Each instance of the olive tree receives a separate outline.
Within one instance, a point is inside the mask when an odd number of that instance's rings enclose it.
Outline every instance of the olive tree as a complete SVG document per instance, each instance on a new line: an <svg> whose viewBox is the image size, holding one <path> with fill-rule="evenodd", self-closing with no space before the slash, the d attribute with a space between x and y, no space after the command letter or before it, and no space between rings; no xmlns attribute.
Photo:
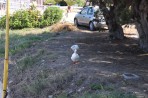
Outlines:
<svg viewBox="0 0 148 98"><path fill-rule="evenodd" d="M139 34L139 44L141 48L147 51L148 51L148 0L86 0L93 3L91 4L94 5L96 4L99 5L103 12L103 14L106 20L107 25L108 25L110 37L112 39L123 39L124 37L124 35L122 27L121 28L122 23L127 23L131 21L132 20L134 20L136 24L137 29ZM109 6L109 10L108 8ZM124 14L126 15L123 15Z"/></svg>
<svg viewBox="0 0 148 98"><path fill-rule="evenodd" d="M133 0L133 4L132 5L134 14L134 18L136 21L136 25L139 35L140 38L139 39L140 47L145 50L148 51L148 0Z"/></svg>

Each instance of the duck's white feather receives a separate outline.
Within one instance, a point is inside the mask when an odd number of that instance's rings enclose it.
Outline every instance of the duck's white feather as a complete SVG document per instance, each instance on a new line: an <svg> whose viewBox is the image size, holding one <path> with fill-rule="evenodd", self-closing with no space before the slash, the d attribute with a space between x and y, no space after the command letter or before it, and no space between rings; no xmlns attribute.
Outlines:
<svg viewBox="0 0 148 98"><path fill-rule="evenodd" d="M71 49L74 51L79 49L79 46L77 45L73 45L72 44Z"/></svg>
<svg viewBox="0 0 148 98"><path fill-rule="evenodd" d="M76 51L77 50L75 50L71 57L71 59L74 63L75 62L79 61L79 57L80 58Z"/></svg>

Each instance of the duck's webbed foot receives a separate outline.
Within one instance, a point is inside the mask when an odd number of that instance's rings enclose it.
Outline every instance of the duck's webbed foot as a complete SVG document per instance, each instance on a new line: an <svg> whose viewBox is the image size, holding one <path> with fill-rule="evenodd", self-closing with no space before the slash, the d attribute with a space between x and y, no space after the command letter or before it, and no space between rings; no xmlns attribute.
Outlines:
<svg viewBox="0 0 148 98"><path fill-rule="evenodd" d="M75 61L75 62L72 63L74 64L79 64L80 62L79 61Z"/></svg>

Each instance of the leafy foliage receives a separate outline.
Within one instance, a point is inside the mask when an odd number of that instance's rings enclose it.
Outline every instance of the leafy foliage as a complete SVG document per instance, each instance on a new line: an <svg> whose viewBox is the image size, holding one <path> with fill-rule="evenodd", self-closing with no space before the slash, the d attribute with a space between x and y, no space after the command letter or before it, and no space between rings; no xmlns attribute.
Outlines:
<svg viewBox="0 0 148 98"><path fill-rule="evenodd" d="M56 7L48 7L45 11L43 15L43 21L42 25L47 26L47 25L51 25L55 23L56 23L61 20L63 11L60 9Z"/></svg>
<svg viewBox="0 0 148 98"><path fill-rule="evenodd" d="M31 28L38 27L43 27L51 25L61 20L62 16L62 10L58 9L60 8L55 7L51 7L50 9L50 7L46 9L43 15L41 15L39 11L35 9L23 10L16 11L10 18L10 28L13 29ZM1 18L0 21L0 28L5 28L6 26L6 16L5 16Z"/></svg>
<svg viewBox="0 0 148 98"><path fill-rule="evenodd" d="M45 0L44 4L46 4L50 3L55 4L57 2L54 0Z"/></svg>
<svg viewBox="0 0 148 98"><path fill-rule="evenodd" d="M76 4L78 4L78 6L84 6L85 2L85 0L76 0Z"/></svg>
<svg viewBox="0 0 148 98"><path fill-rule="evenodd" d="M73 0L66 0L66 3L70 6L74 5L76 2Z"/></svg>
<svg viewBox="0 0 148 98"><path fill-rule="evenodd" d="M85 2L85 0L64 0L67 4L71 6L71 5L78 4L78 6L84 6ZM62 0L47 0L43 3L46 4L50 3L57 4Z"/></svg>
<svg viewBox="0 0 148 98"><path fill-rule="evenodd" d="M38 11L36 10L23 10L21 11L22 10L18 11L17 12L13 14L12 18L9 20L11 20L10 25L11 23L10 27L13 29L29 28L33 27L37 27L38 25L38 20L40 15Z"/></svg>
<svg viewBox="0 0 148 98"><path fill-rule="evenodd" d="M132 17L132 13L131 9L127 8L126 7L123 11L122 9L122 13L120 15L120 20L117 21L121 24L125 24L129 23Z"/></svg>
<svg viewBox="0 0 148 98"><path fill-rule="evenodd" d="M108 8L111 9L111 8L115 10L110 11L112 10L108 11L111 13L114 13L116 17L115 17L119 25L120 23L122 25L130 23L133 15L132 10L130 5L129 7L129 2L124 0L90 0L90 3L91 1L93 5L99 4L97 5L101 4L100 6L104 6L102 4L105 4L107 8L108 10ZM103 3L100 2L103 1ZM106 10L105 12L107 12ZM110 15L109 17L111 17Z"/></svg>
<svg viewBox="0 0 148 98"><path fill-rule="evenodd" d="M0 20L0 28L5 28L6 26L6 16L3 16Z"/></svg>
<svg viewBox="0 0 148 98"><path fill-rule="evenodd" d="M41 16L39 11L35 10L18 10L20 11L16 11L10 18L10 28L13 29L20 29L25 28L38 27L39 17L40 16ZM6 22L6 16L5 16L1 18L0 21L0 28L5 28Z"/></svg>

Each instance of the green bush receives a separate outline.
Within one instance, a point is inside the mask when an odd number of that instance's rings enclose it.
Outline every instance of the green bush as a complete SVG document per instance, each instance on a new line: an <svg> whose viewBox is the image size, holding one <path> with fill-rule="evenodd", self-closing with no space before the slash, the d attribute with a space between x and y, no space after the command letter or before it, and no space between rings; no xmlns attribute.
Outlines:
<svg viewBox="0 0 148 98"><path fill-rule="evenodd" d="M6 16L3 16L0 20L0 28L2 29L6 27Z"/></svg>
<svg viewBox="0 0 148 98"><path fill-rule="evenodd" d="M60 8L54 7L48 7L45 11L43 15L44 21L42 25L51 25L58 22L62 19L63 12Z"/></svg>
<svg viewBox="0 0 148 98"><path fill-rule="evenodd" d="M54 7L51 7L47 8L42 16L41 17L40 12L34 9L30 10L32 9L26 10L20 10L15 12L10 18L10 28L13 29L31 28L38 27L43 27L51 25L60 21L62 17L62 12L63 12L60 8ZM5 16L1 18L0 21L0 28L5 28L6 26L6 16Z"/></svg>
<svg viewBox="0 0 148 98"><path fill-rule="evenodd" d="M54 0L45 0L44 3L44 4L53 3L51 4L56 4L56 1Z"/></svg>
<svg viewBox="0 0 148 98"><path fill-rule="evenodd" d="M85 0L76 0L76 4L78 4L78 6L84 6L85 4Z"/></svg>
<svg viewBox="0 0 148 98"><path fill-rule="evenodd" d="M10 19L10 28L15 29L19 29L23 28L28 27L29 23L29 17L28 19L29 15L28 11L22 10L15 12L11 18Z"/></svg>
<svg viewBox="0 0 148 98"><path fill-rule="evenodd" d="M31 23L32 27L38 27L39 25L39 21L41 17L40 12L37 10L30 10L29 13L29 19Z"/></svg>
<svg viewBox="0 0 148 98"><path fill-rule="evenodd" d="M14 13L13 14L10 18L10 28L13 29L18 29L27 28L38 27L39 25L40 16L41 16L39 11L35 10L20 10L18 11L17 11ZM6 16L3 16L0 20L0 28L5 28L6 26Z"/></svg>
<svg viewBox="0 0 148 98"><path fill-rule="evenodd" d="M10 27L13 29L20 29L25 28L38 27L39 18L40 14L39 11L35 10L22 10L15 12L10 20Z"/></svg>

